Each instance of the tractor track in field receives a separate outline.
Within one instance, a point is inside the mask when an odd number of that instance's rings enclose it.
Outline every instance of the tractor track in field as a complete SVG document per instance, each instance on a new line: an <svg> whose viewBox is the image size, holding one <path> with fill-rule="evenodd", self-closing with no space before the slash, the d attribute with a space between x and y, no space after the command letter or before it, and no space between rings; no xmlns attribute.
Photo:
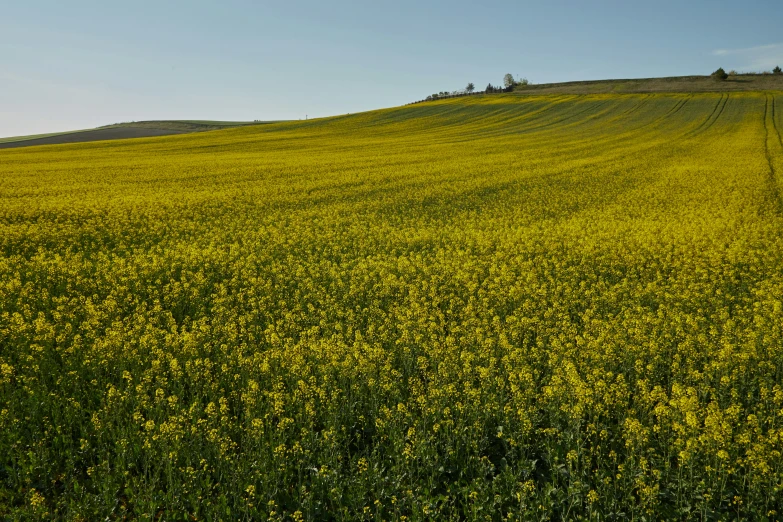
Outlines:
<svg viewBox="0 0 783 522"><path fill-rule="evenodd" d="M677 113L691 100L692 96L689 96L683 100L680 104L668 112L665 116L666 117L671 116Z"/></svg>
<svg viewBox="0 0 783 522"><path fill-rule="evenodd" d="M537 125L536 124L540 118L535 118L533 122L523 119L519 123L526 124L534 123L530 126L525 126L519 129L510 129L489 130L481 133L482 138L512 134L517 135L535 133L566 122L571 122L566 125L575 125L590 119L573 121L582 115L595 109L604 107L611 101L605 100L592 103L587 107L565 116L555 121L550 121L544 120L543 124ZM462 142L468 142L476 138L472 136L450 141L451 143ZM551 107L546 110L541 110L537 115L545 114Z"/></svg>
<svg viewBox="0 0 783 522"><path fill-rule="evenodd" d="M637 104L623 112L614 118L613 121L626 117L632 113L636 111L646 104L650 96L648 95L642 98Z"/></svg>
<svg viewBox="0 0 783 522"><path fill-rule="evenodd" d="M718 101L708 117L695 129L688 134L693 135L698 134L702 127L709 122L718 109L719 106L723 99L723 94Z"/></svg>
<svg viewBox="0 0 783 522"><path fill-rule="evenodd" d="M707 131L717 120L723 112L727 104L729 98L729 94L721 95L721 96L709 116L695 129L688 134L689 138Z"/></svg>
<svg viewBox="0 0 783 522"><path fill-rule="evenodd" d="M772 119L773 127L777 136L782 150L783 148L783 139L777 126L776 113L776 99L774 95L772 95Z"/></svg>
<svg viewBox="0 0 783 522"><path fill-rule="evenodd" d="M706 126L702 131L703 132L707 130L713 126L721 116L725 109L728 103L730 97L730 93L726 93L725 98L717 114Z"/></svg>
<svg viewBox="0 0 783 522"><path fill-rule="evenodd" d="M586 108L566 116L558 120L549 122L539 126L524 129L519 133L536 132L545 129L576 118L596 108L605 106L608 102L606 101L601 101L595 104L591 104Z"/></svg>
<svg viewBox="0 0 783 522"><path fill-rule="evenodd" d="M690 94L688 97L678 102L664 114L656 118L649 122L634 129L635 130L640 130L645 128L656 124L667 119L677 113L691 100L692 96Z"/></svg>
<svg viewBox="0 0 783 522"><path fill-rule="evenodd" d="M779 184L778 175L772 153L769 145L772 131L777 137L779 143L783 149L783 139L778 131L775 119L775 99L773 95L772 100L772 104L770 104L770 97L768 94L765 101L764 121L765 137L764 143L765 155L769 169L769 180L770 190L772 194L775 212L779 215L783 214L783 199L781 196ZM768 119L772 121L771 130Z"/></svg>

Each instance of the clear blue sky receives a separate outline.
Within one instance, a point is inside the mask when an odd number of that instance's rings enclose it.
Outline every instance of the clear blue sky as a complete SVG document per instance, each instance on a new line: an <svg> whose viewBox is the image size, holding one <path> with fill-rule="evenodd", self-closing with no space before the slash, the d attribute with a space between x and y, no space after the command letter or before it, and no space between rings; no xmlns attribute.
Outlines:
<svg viewBox="0 0 783 522"><path fill-rule="evenodd" d="M761 71L783 63L783 0L572 1L374 1L126 0L36 0L22 1L4 0L0 6L0 137L83 128L123 121L154 119L292 119L340 114L403 104L438 91L459 89L472 81L481 89L489 82L500 84L505 73L526 77L536 83L576 80L706 74L719 67Z"/></svg>

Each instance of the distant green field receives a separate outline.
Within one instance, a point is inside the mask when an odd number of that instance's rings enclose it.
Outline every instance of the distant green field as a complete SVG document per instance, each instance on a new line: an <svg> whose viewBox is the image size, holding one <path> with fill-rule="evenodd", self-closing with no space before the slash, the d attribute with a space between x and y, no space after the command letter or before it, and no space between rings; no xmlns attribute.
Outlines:
<svg viewBox="0 0 783 522"><path fill-rule="evenodd" d="M69 131L54 133L42 134L23 136L16 136L12 137L0 138L0 144L34 140L38 139L58 136L67 135L78 133L87 131L86 130L79 130Z"/></svg>
<svg viewBox="0 0 783 522"><path fill-rule="evenodd" d="M203 120L170 120L175 122L188 123L204 125L210 125L231 127L234 126L250 125L256 123L269 123L267 122L241 121L233 121L235 122L227 121Z"/></svg>
<svg viewBox="0 0 783 522"><path fill-rule="evenodd" d="M151 120L147 121L126 122L109 125L100 128L134 127L166 129L173 128L185 128L195 130L209 130L236 127L255 124L257 122L239 121L223 121L201 120Z"/></svg>
<svg viewBox="0 0 783 522"><path fill-rule="evenodd" d="M658 93L671 92L690 93L705 92L731 92L773 90L783 91L783 75L763 74L738 74L730 76L726 81L720 81L707 76L690 76L650 78L601 80L535 84L517 87L515 93L525 95L558 94Z"/></svg>
<svg viewBox="0 0 783 522"><path fill-rule="evenodd" d="M257 125L271 123L267 121L248 122L203 120L161 120L153 121L126 122L108 125L97 128L35 135L0 138L0 148L15 148L21 146L48 145L84 142L160 136L164 135L219 130L250 125Z"/></svg>

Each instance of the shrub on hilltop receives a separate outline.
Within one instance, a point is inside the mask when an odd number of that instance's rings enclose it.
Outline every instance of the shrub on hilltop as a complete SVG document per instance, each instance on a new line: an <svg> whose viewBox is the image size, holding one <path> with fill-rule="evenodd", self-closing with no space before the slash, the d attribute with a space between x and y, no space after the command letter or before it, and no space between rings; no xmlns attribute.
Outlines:
<svg viewBox="0 0 783 522"><path fill-rule="evenodd" d="M711 75L711 77L715 79L720 80L722 81L727 79L728 75L722 67L721 67L714 71Z"/></svg>

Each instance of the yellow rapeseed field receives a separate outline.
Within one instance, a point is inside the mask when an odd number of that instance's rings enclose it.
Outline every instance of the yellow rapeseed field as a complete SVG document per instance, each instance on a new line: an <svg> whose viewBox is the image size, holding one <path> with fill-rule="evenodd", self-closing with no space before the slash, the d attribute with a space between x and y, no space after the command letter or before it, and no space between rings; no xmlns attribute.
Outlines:
<svg viewBox="0 0 783 522"><path fill-rule="evenodd" d="M781 519L783 507L783 93L560 96L476 96L337 117L171 137L0 151L0 518L11 520L530 520Z"/></svg>

